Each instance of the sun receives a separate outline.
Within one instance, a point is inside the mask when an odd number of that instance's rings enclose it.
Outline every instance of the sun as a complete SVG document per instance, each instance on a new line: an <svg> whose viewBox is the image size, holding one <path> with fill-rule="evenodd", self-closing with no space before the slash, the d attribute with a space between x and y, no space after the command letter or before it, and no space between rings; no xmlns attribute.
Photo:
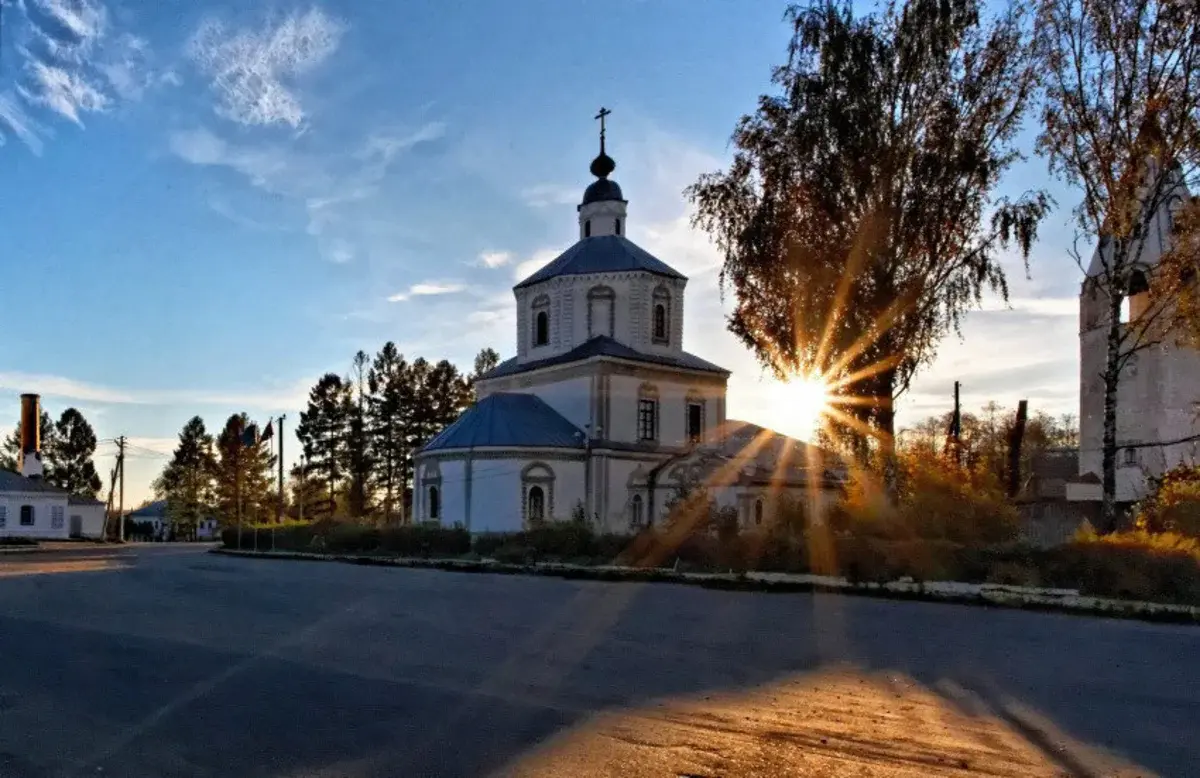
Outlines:
<svg viewBox="0 0 1200 778"><path fill-rule="evenodd" d="M830 392L826 382L821 376L797 376L787 381L772 383L769 395L769 409L772 419L772 426L791 437L810 442L814 441L829 407Z"/></svg>

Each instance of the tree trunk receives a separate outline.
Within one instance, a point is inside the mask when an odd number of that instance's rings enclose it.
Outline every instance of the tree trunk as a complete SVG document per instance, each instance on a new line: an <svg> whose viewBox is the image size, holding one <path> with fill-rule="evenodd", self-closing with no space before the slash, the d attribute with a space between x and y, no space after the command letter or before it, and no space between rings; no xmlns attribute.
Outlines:
<svg viewBox="0 0 1200 778"><path fill-rule="evenodd" d="M1115 476L1117 453L1117 440L1116 417L1118 397L1117 393L1120 376L1119 364L1122 326L1120 319L1122 297L1110 289L1109 296L1109 322L1106 345L1106 357L1104 373L1104 397L1102 451L1102 491L1101 532L1108 533L1117 530L1116 482Z"/></svg>

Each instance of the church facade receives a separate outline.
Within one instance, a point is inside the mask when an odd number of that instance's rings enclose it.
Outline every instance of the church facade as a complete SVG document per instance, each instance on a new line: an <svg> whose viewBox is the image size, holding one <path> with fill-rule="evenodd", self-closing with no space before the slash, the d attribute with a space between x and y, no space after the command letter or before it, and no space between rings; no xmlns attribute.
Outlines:
<svg viewBox="0 0 1200 778"><path fill-rule="evenodd" d="M513 288L517 310L516 355L477 380L477 403L415 455L414 519L466 527L473 532L520 530L544 522L583 518L601 531L627 531L663 520L670 499L684 481L705 483L718 505L736 508L745 525L762 524L773 497L813 486L812 472L819 472L818 491L832 495L838 487L836 475L805 465L813 452L805 444L726 417L727 370L683 349L686 277L627 238L627 203L618 184L609 178L616 164L605 152L602 129L600 154L590 165L596 180L586 189L577 210L579 239L573 246ZM779 468L781 451L790 462Z"/></svg>

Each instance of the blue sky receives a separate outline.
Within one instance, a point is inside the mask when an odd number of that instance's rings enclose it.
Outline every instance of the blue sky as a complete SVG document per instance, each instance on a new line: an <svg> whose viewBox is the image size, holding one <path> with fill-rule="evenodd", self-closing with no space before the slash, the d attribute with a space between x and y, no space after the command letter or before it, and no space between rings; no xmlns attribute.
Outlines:
<svg viewBox="0 0 1200 778"><path fill-rule="evenodd" d="M394 340L407 355L450 359L466 369L479 347L515 351L511 285L576 239L575 211L596 146L595 110L610 107L610 145L630 208L629 237L690 276L685 347L732 369L729 414L787 431L786 403L723 327L715 250L690 224L681 189L728 159L728 138L740 114L753 110L788 42L782 3L686 2L682 0L550 0L323 4L72 0L1 0L0 72L0 266L5 271L7 336L0 345L0 427L17 418L19 391L39 391L53 416L73 404L91 418L100 438L129 435L141 455L130 462L125 501L141 500L184 421L197 413L216 429L232 411L245 410L260 421L286 411L291 433L311 382L324 371L347 372L353 352ZM902 420L945 408L955 377L963 381L967 405L1029 397L1034 409L1069 412L1077 405L1075 291L1080 273L1066 254L1072 236L1062 207L1046 223L1028 281L1014 259L1013 311L990 303L967 322L963 340L949 340L902 405ZM1010 175L1007 191L1047 185L1044 163L1035 159ZM1071 192L1050 186L1062 206L1075 203ZM99 467L107 474L112 446L105 444ZM289 433L289 461L299 448Z"/></svg>

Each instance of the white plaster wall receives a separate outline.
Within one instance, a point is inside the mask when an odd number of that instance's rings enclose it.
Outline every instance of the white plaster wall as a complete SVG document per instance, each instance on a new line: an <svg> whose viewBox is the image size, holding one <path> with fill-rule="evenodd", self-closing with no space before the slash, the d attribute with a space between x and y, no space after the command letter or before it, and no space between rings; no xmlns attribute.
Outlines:
<svg viewBox="0 0 1200 778"><path fill-rule="evenodd" d="M525 390L539 397L565 418L580 429L585 431L591 420L591 397L593 378L586 376L576 378L566 379L544 384L536 384Z"/></svg>
<svg viewBox="0 0 1200 778"><path fill-rule="evenodd" d="M471 477L469 490L470 510L468 514L467 462L465 458L440 458L442 506L440 524L447 527L460 524L474 533L487 532L514 532L523 529L524 518L521 474L527 466L537 463L547 465L554 474L554 481L547 498L548 519L568 520L577 501L583 501L585 494L583 461L545 457L483 458L476 456L470 462ZM417 507L418 520L428 520L427 489L423 465L419 470L420 496Z"/></svg>
<svg viewBox="0 0 1200 778"><path fill-rule="evenodd" d="M54 495L42 493L32 493L26 494L10 492L0 494L0 505L5 506L5 526L0 529L0 536L54 539L65 539L69 537L69 513L66 495ZM30 526L20 526L20 509L22 505L32 505L34 509L34 524ZM51 527L52 517L51 506L62 507L64 519L61 528L55 529Z"/></svg>
<svg viewBox="0 0 1200 778"><path fill-rule="evenodd" d="M627 227L626 219L627 203L620 201L601 201L581 206L578 212L579 236L581 240L585 238L585 223L591 221L590 237L595 237L616 234L625 235ZM620 220L620 229L618 234L616 220Z"/></svg>
<svg viewBox="0 0 1200 778"><path fill-rule="evenodd" d="M101 538L103 534L105 505L100 504L82 504L78 505L69 505L67 510L68 533L72 516L79 516L81 520L81 536L85 538Z"/></svg>
<svg viewBox="0 0 1200 778"><path fill-rule="evenodd" d="M609 428L604 435L609 439L622 442L636 442L638 437L637 420L637 406L640 388L643 383L650 383L657 389L659 401L658 442L665 446L683 446L686 442L686 408L689 396L703 400L703 432L713 431L719 422L718 405L725 395L725 388L682 381L647 380L632 376L615 375L610 377Z"/></svg>
<svg viewBox="0 0 1200 778"><path fill-rule="evenodd" d="M631 515L630 503L633 494L629 487L630 477L641 463L643 467L643 472L654 465L644 464L639 461L612 457L594 457L597 461L602 463L600 470L606 477L603 502L599 507L599 529L603 531L624 533L629 531ZM646 519L649 508L647 494L643 488L641 492L643 500L643 523Z"/></svg>

